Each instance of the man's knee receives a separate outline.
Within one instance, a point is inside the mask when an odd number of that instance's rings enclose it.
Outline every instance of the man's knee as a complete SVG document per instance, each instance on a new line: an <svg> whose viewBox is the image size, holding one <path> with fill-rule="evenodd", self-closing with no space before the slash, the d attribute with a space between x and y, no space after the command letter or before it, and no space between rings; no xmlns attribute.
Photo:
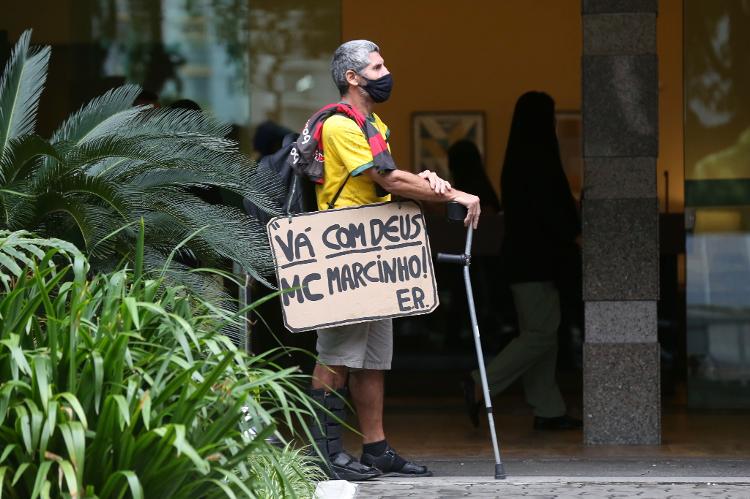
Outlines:
<svg viewBox="0 0 750 499"><path fill-rule="evenodd" d="M358 369L356 370L351 370L350 375L353 385L360 389L369 390L376 389L382 392L384 383L384 371L375 369Z"/></svg>
<svg viewBox="0 0 750 499"><path fill-rule="evenodd" d="M346 384L349 368L345 366L327 365L318 363L314 367L312 383L313 388L328 388L336 390L343 388Z"/></svg>

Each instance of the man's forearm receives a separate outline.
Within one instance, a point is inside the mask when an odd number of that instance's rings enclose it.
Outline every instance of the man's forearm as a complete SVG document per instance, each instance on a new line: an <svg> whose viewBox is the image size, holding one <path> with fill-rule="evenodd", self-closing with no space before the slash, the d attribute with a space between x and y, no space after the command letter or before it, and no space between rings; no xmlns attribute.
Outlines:
<svg viewBox="0 0 750 499"><path fill-rule="evenodd" d="M388 173L381 175L371 168L364 172L375 182L389 192L393 194L416 200L442 202L455 201L467 207L467 214L464 222L467 226L472 225L476 230L481 210L479 197L453 188L444 189L445 185L438 183L434 186L430 184L436 179L429 179L401 170L394 170ZM438 178L440 182L444 181Z"/></svg>
<svg viewBox="0 0 750 499"><path fill-rule="evenodd" d="M438 193L431 187L429 182L420 176L401 170L394 170L384 175L383 182L378 183L392 194L415 200L426 201L444 202L453 200L460 191L452 189L443 193Z"/></svg>

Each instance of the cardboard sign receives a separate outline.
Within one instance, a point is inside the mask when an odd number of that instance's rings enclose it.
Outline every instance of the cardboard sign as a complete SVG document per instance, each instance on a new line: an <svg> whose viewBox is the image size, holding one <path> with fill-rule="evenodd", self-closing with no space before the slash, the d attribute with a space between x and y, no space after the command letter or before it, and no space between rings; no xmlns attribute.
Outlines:
<svg viewBox="0 0 750 499"><path fill-rule="evenodd" d="M282 295L282 306L285 325L290 331L295 332L380 319L429 313L438 306L438 298L424 216L416 203L410 201L374 204L301 214L291 217L277 217L268 222L267 229L280 289L298 288Z"/></svg>

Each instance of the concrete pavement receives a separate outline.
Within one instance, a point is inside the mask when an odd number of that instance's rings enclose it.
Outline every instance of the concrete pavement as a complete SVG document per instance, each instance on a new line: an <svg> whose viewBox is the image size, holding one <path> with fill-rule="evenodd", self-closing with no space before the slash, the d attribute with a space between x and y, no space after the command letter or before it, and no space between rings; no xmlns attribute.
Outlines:
<svg viewBox="0 0 750 499"><path fill-rule="evenodd" d="M552 499L579 498L650 498L654 499L709 498L750 499L750 460L733 459L717 460L696 459L658 460L636 459L580 460L526 460L505 462L508 479L493 480L494 463L486 460L450 460L425 462L435 472L435 477L418 479L396 478L385 478L358 483L357 498L370 499L422 498L427 499L468 497L473 498L548 498Z"/></svg>
<svg viewBox="0 0 750 499"><path fill-rule="evenodd" d="M485 477L437 477L435 478L411 479L388 478L359 483L356 499L385 499L418 498L427 499L460 498L510 498L565 499L582 498L599 499L630 498L655 499L708 498L715 499L750 499L750 479L733 477L676 477L670 478L594 477L534 477L510 478L504 481L489 480Z"/></svg>

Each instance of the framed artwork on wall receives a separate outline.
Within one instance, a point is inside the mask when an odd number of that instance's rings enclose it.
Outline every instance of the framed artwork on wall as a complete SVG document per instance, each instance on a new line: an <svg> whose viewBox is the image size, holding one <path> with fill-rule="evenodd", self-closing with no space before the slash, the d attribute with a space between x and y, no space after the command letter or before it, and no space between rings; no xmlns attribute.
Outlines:
<svg viewBox="0 0 750 499"><path fill-rule="evenodd" d="M455 111L451 112L416 112L412 114L412 132L413 168L415 172L430 170L437 172L442 178L451 179L448 164L448 150L452 144L463 139L470 140L476 144L483 158L485 158L485 117L483 111Z"/></svg>
<svg viewBox="0 0 750 499"><path fill-rule="evenodd" d="M568 179L572 192L576 199L580 199L583 180L582 137L582 124L580 111L567 111L563 110L556 112L557 130L561 159L565 173Z"/></svg>

